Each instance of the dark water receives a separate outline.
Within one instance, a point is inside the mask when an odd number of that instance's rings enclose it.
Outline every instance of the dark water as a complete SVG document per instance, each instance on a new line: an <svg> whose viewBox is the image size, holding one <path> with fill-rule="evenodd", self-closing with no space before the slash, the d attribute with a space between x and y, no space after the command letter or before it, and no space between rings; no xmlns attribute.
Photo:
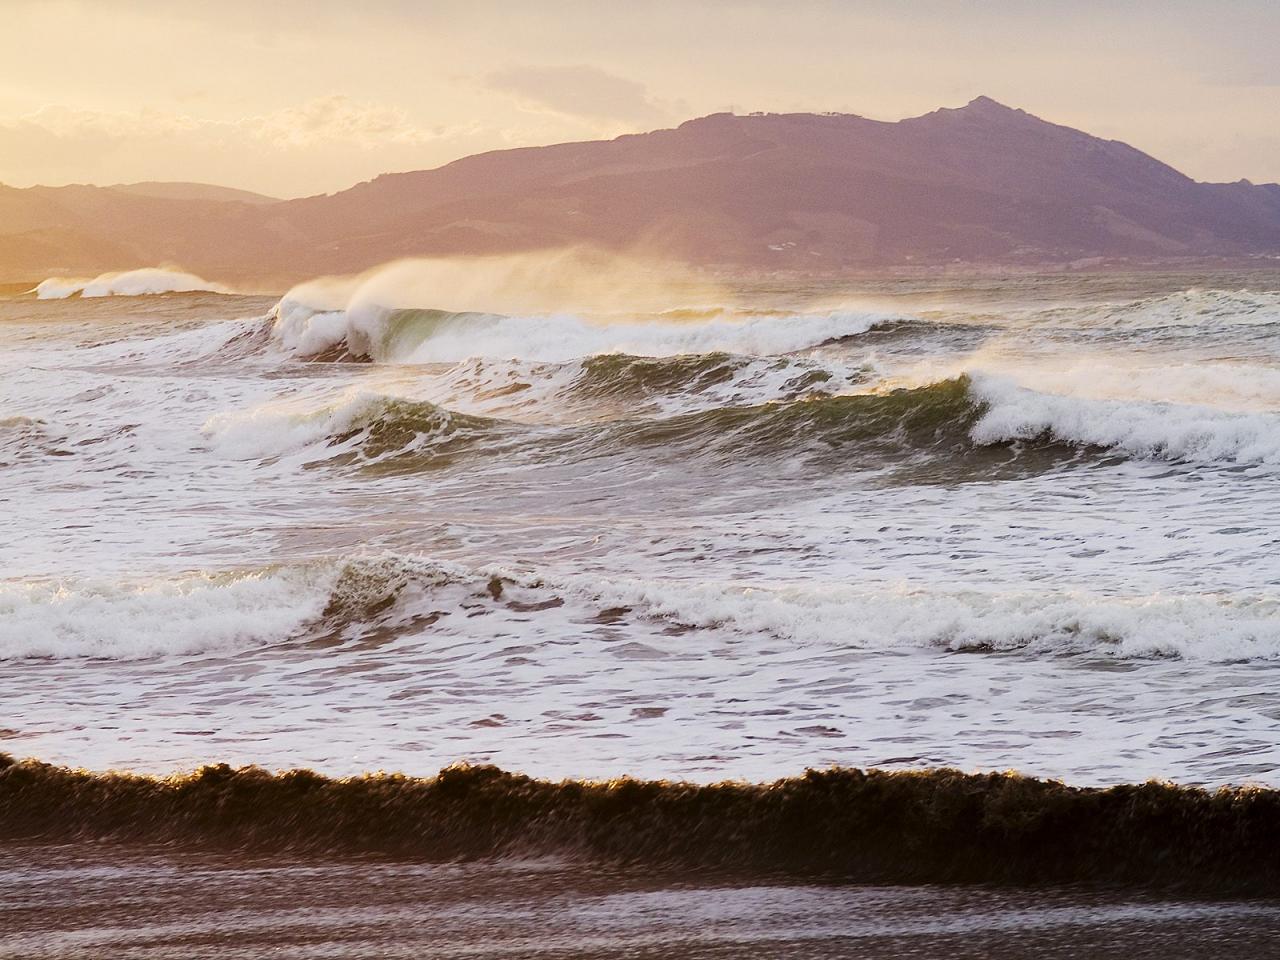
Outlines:
<svg viewBox="0 0 1280 960"><path fill-rule="evenodd" d="M493 861L448 865L180 854L162 849L78 846L19 846L0 849L0 958L302 958L569 957L592 958L1008 958L1275 958L1280 935L1280 905L1264 902L1155 899L1130 893L1062 888L1019 890L985 887L808 885L602 870L548 861Z"/></svg>

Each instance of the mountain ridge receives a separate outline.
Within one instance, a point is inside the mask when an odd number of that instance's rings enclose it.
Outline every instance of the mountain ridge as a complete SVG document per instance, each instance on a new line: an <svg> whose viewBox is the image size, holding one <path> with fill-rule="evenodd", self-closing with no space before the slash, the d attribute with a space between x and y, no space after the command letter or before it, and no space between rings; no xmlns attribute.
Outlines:
<svg viewBox="0 0 1280 960"><path fill-rule="evenodd" d="M1061 266L1088 260L1147 262L1280 257L1280 184L1201 183L1124 142L1100 138L983 97L894 122L847 114L783 113L709 114L670 128L612 138L483 152L431 169L383 174L342 191L292 200L238 199L213 188L185 197L100 187L0 188L0 274L103 270L164 262L230 281L357 271L397 257L496 254L568 245L585 245L673 258L699 267L742 272L798 271L810 273L926 268L947 265Z"/></svg>

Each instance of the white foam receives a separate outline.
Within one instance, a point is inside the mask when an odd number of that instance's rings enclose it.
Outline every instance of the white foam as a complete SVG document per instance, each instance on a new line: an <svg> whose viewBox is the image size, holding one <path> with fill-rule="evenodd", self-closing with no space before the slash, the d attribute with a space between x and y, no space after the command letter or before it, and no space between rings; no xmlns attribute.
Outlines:
<svg viewBox="0 0 1280 960"><path fill-rule="evenodd" d="M426 404L403 397L356 389L314 408L301 401L268 404L242 412L218 414L206 421L201 432L220 456L242 460L270 458L298 452L320 443L329 443L339 436L368 427L399 405L407 403ZM451 411L430 404L430 428L412 441L415 448L429 443L432 438L451 433L454 426L454 417Z"/></svg>
<svg viewBox="0 0 1280 960"><path fill-rule="evenodd" d="M254 572L240 575L199 575L133 582L107 581L0 582L0 659L39 657L58 658L101 657L121 660L239 648L287 639L324 610L334 575L332 571L297 568L290 570Z"/></svg>
<svg viewBox="0 0 1280 960"><path fill-rule="evenodd" d="M39 299L64 299L77 294L83 298L97 298L111 296L137 296L187 292L231 293L230 289L221 284L212 282L190 273L162 268L144 268L129 271L104 273L92 279L48 278L36 286L35 291Z"/></svg>
<svg viewBox="0 0 1280 960"><path fill-rule="evenodd" d="M981 649L1000 651L1023 650L1041 655L1093 652L1125 658L1172 656L1213 662L1280 658L1280 599L1257 596L1163 595L1112 597L1083 592L978 591L968 592L928 591L909 587L869 589L831 584L824 586L705 584L639 580L575 581L574 590L606 606L622 606L703 629L726 629L743 636L764 635L787 639L806 651L830 647L855 649L943 648L955 651Z"/></svg>
<svg viewBox="0 0 1280 960"><path fill-rule="evenodd" d="M1167 327L1253 326L1280 322L1280 292L1190 288L1168 294L1129 301L1117 302L1082 308L1074 319L1084 325L1128 329L1157 329ZM1070 311L1059 307L1054 313L1065 317Z"/></svg>
<svg viewBox="0 0 1280 960"><path fill-rule="evenodd" d="M1164 594L1116 597L1081 591L943 591L910 586L708 582L547 575L490 566L472 570L410 556L386 556L219 575L204 574L139 581L0 582L0 657L103 657L120 660L229 650L299 638L335 599L357 613L360 603L376 603L378 623L409 623L414 613L450 608L461 615L491 576L504 577L525 599L570 601L545 614L519 616L537 634L563 635L587 628L601 608L626 608L642 620L669 620L713 634L728 633L756 646L783 639L807 657L824 656L823 651L918 649L1024 651L1038 657L1087 653L1123 658L1176 657L1223 662L1280 658L1280 599L1260 595ZM713 640L686 635L679 646L704 651ZM495 605L492 612L506 621L510 616ZM734 655L749 656L750 645Z"/></svg>
<svg viewBox="0 0 1280 960"><path fill-rule="evenodd" d="M402 363L458 362L474 358L558 362L605 354L663 357L713 353L727 353L752 356L773 356L807 349L835 339L859 335L895 318L887 314L840 312L817 314L737 316L725 313L708 319L690 320L649 319L635 320L598 320L572 315L504 316L477 313L424 316L416 320L421 330L414 331L415 320L381 307L365 306L344 311L316 312L287 299L279 304L275 334L282 345L305 357L341 345L381 362Z"/></svg>
<svg viewBox="0 0 1280 960"><path fill-rule="evenodd" d="M436 379L430 399L454 409L534 423L571 423L643 416L672 416L716 408L785 402L820 393L840 394L858 390L874 379L875 364L868 362L853 364L802 357L729 357L707 368L710 373L692 374L690 382L674 386L664 382L648 386L641 368L631 380L627 371L618 371L616 384L602 383L585 358L560 363L474 358L456 364ZM661 361L660 357L634 360L638 366Z"/></svg>
<svg viewBox="0 0 1280 960"><path fill-rule="evenodd" d="M1280 369L1267 365L1230 361L1170 362L1167 358L1132 355L1119 358L1100 353L1029 361L1000 356L990 368L983 354L969 361L979 360L982 370L992 369L1042 393L1061 394L1086 398L1195 405L1214 408L1226 412L1280 412Z"/></svg>
<svg viewBox="0 0 1280 960"><path fill-rule="evenodd" d="M1021 386L1007 378L973 373L973 395L989 407L970 432L975 442L985 444L1032 439L1048 434L1064 442L1103 447L1143 458L1234 463L1280 464L1280 414L1257 412L1238 413L1194 404L1104 399L1037 392Z"/></svg>

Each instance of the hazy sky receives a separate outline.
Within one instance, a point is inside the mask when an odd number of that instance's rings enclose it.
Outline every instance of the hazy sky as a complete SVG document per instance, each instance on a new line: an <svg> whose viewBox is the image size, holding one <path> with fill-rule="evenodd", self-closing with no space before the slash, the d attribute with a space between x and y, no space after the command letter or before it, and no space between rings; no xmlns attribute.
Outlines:
<svg viewBox="0 0 1280 960"><path fill-rule="evenodd" d="M0 0L0 182L17 185L162 179L209 181L287 197L336 190L385 171L424 168L487 149L610 136L664 126L719 110L844 111L893 120L986 95L1052 120L1132 143L1200 179L1277 181L1280 173L1280 3L1251 0L1136 2L946 2L714 2L399 2L395 0L220 0L97 0L93 2Z"/></svg>

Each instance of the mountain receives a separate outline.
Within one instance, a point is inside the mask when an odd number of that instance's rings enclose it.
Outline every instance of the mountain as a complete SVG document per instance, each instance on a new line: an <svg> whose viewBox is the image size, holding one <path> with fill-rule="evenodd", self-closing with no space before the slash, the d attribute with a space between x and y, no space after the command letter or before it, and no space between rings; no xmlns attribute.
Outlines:
<svg viewBox="0 0 1280 960"><path fill-rule="evenodd" d="M709 267L746 271L796 270L819 273L953 264L1058 266L1093 257L1135 263L1280 256L1280 184L1202 184L1124 143L1097 138L980 97L965 106L890 123L847 115L784 114L710 115L671 129L613 139L499 151L468 157L436 169L385 175L335 194L280 202L222 194L88 187L0 189L0 277L174 263L216 280L282 281L322 273L354 271L401 256L498 253L577 243L654 253Z"/></svg>
<svg viewBox="0 0 1280 960"><path fill-rule="evenodd" d="M175 199L198 200L217 200L236 201L253 204L272 203L279 202L278 198L271 197L245 190L202 183L147 181L137 183L112 185L109 189L141 196Z"/></svg>

